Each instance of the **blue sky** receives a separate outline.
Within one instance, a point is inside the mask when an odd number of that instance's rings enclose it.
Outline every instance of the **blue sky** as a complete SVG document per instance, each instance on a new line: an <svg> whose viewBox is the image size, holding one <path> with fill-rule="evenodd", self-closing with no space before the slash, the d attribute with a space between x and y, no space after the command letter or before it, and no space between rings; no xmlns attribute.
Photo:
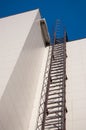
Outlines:
<svg viewBox="0 0 86 130"><path fill-rule="evenodd" d="M30 10L39 8L41 13L42 17L46 18L47 24L49 29L49 33L52 34L52 31L56 21L56 19L60 19L65 26L67 31L69 40L75 40L77 39L86 38L86 0L13 0L15 1L9 0L0 0L0 18L15 14L22 13L20 12L25 12Z"/></svg>

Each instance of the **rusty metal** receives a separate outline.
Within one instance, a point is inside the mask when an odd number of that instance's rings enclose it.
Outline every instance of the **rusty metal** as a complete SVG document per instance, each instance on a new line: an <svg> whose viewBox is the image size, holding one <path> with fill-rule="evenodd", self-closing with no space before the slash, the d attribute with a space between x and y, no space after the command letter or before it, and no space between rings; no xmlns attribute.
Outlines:
<svg viewBox="0 0 86 130"><path fill-rule="evenodd" d="M54 38L54 43L51 47L50 45L48 56L44 78L42 91L41 96L39 111L38 121L37 122L37 126L36 130L66 130L66 114L67 110L66 105L66 78L67 80L66 71L66 33L64 30L64 35L59 38L57 35L57 31L55 31Z"/></svg>

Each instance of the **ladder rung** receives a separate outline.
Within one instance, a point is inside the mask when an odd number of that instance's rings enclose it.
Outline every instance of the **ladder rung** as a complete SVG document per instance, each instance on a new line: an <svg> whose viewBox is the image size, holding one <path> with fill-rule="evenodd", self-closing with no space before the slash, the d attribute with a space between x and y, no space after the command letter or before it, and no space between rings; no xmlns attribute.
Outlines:
<svg viewBox="0 0 86 130"><path fill-rule="evenodd" d="M53 51L53 55L55 53L63 53L63 48L59 48L59 51L58 49L54 49Z"/></svg>
<svg viewBox="0 0 86 130"><path fill-rule="evenodd" d="M59 93L54 92L56 93L50 94L48 96L60 94L63 94L63 92L57 92Z"/></svg>
<svg viewBox="0 0 86 130"><path fill-rule="evenodd" d="M58 66L63 66L64 64L65 63L60 63L56 65L51 65L51 69L54 68L54 69L60 67Z"/></svg>
<svg viewBox="0 0 86 130"><path fill-rule="evenodd" d="M62 87L61 88L55 89L50 90L49 88L49 92L61 90L65 89Z"/></svg>
<svg viewBox="0 0 86 130"><path fill-rule="evenodd" d="M45 123L51 123L49 124L54 123L61 123L56 121L58 120L51 120L53 121L48 121Z"/></svg>
<svg viewBox="0 0 86 130"><path fill-rule="evenodd" d="M46 122L45 125L46 126L54 125L57 124L62 125L62 122L53 122L49 123L51 122ZM53 123L53 124L52 125L52 123ZM56 126L54 126L54 127L55 127Z"/></svg>
<svg viewBox="0 0 86 130"><path fill-rule="evenodd" d="M51 84L62 83L64 82L62 81L57 81L55 82L51 82Z"/></svg>
<svg viewBox="0 0 86 130"><path fill-rule="evenodd" d="M59 105L57 104L56 106L52 106L52 107L48 106L47 109L61 108L60 107L63 107L62 103L61 105ZM57 105L58 105L58 106Z"/></svg>
<svg viewBox="0 0 86 130"><path fill-rule="evenodd" d="M50 83L50 88L53 88L63 86L62 82L61 84L55 84L57 85L53 84L51 85Z"/></svg>
<svg viewBox="0 0 86 130"><path fill-rule="evenodd" d="M62 71L64 68L62 65L61 67L60 67L57 69L51 69L51 74L53 72L57 72L57 73Z"/></svg>
<svg viewBox="0 0 86 130"><path fill-rule="evenodd" d="M63 98L63 96L60 96L56 97L48 98L48 100L52 100L56 99Z"/></svg>
<svg viewBox="0 0 86 130"><path fill-rule="evenodd" d="M62 58L54 60L53 59L52 64L56 63L57 64L59 62L64 62L64 59L60 59ZM55 61L56 61L56 62L55 63Z"/></svg>
<svg viewBox="0 0 86 130"><path fill-rule="evenodd" d="M57 120L57 122L61 120L61 119L58 118L57 117L57 115L55 116L47 117L46 120L56 119L56 117L57 119Z"/></svg>
<svg viewBox="0 0 86 130"><path fill-rule="evenodd" d="M62 57L57 57L57 59L52 61L52 63L55 62L62 60L64 61L64 58Z"/></svg>
<svg viewBox="0 0 86 130"><path fill-rule="evenodd" d="M55 62L54 64L54 62L50 65L56 65L62 63L64 63L64 61L58 61L57 63Z"/></svg>
<svg viewBox="0 0 86 130"><path fill-rule="evenodd" d="M47 105L55 104L58 103L56 104L61 103L64 101L54 101L52 102L48 102Z"/></svg>
<svg viewBox="0 0 86 130"><path fill-rule="evenodd" d="M55 66L54 64L54 67L52 65L51 68L56 68L63 66L64 68L63 64L64 66L64 63L60 64L62 63L58 64Z"/></svg>
<svg viewBox="0 0 86 130"><path fill-rule="evenodd" d="M62 69L65 69L63 68L59 69L52 69L50 75L53 74L51 75L58 74L62 74L62 70L63 72L63 76L65 72L66 71Z"/></svg>
<svg viewBox="0 0 86 130"><path fill-rule="evenodd" d="M59 129L59 126L56 126L56 129L55 126L50 127L49 125L49 127L45 127L45 130L63 130L61 129L63 128Z"/></svg>
<svg viewBox="0 0 86 130"><path fill-rule="evenodd" d="M55 81L60 80L62 81L63 78L64 80L64 76L62 75L60 75L58 76L50 79L53 81L57 80Z"/></svg>
<svg viewBox="0 0 86 130"><path fill-rule="evenodd" d="M64 75L64 71L60 71L59 73L51 74L51 77L60 76L60 75Z"/></svg>
<svg viewBox="0 0 86 130"><path fill-rule="evenodd" d="M49 111L49 114L55 114L53 113L57 114L63 112L62 110L59 110L55 111Z"/></svg>

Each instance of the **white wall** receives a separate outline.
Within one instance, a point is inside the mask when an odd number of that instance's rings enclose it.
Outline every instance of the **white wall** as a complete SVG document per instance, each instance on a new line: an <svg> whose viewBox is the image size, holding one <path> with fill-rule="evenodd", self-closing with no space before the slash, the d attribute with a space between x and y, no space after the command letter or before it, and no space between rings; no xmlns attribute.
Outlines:
<svg viewBox="0 0 86 130"><path fill-rule="evenodd" d="M27 37L20 54L18 58L17 56L17 61L9 80L2 96L0 102L0 126L1 130L32 130L31 128L32 122L34 126L33 129L35 128L38 108L39 100L37 97L40 97L41 90L43 78L44 71L47 58L48 50L48 48L45 48L44 45L41 33L40 25L38 20L40 17L40 15L38 11L37 10L37 14L35 18L34 22L30 31ZM36 111L36 113L34 118L33 112L34 114ZM37 106L36 107L36 102L37 102ZM31 121L35 120L34 121L34 122ZM41 73L42 71L42 75Z"/></svg>
<svg viewBox="0 0 86 130"><path fill-rule="evenodd" d="M29 34L30 31L33 24L33 22L37 14L38 10L33 10L35 11L32 11L16 15L0 19L0 99L1 97L2 96L8 81L16 64L17 60L19 57L21 51L23 47L28 34Z"/></svg>
<svg viewBox="0 0 86 130"><path fill-rule="evenodd" d="M81 39L83 40L79 40L70 42L67 43L67 56L68 54L67 63L67 75L68 79L67 82L66 87L67 93L66 91L67 98L66 96L67 102L67 106L68 110L66 122L67 122L67 130L85 130L86 128L86 39Z"/></svg>

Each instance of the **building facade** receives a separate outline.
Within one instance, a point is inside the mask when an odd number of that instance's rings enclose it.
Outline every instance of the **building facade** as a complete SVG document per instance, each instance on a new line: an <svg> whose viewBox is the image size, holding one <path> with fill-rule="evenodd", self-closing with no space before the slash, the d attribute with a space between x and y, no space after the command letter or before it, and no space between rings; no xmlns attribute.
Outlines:
<svg viewBox="0 0 86 130"><path fill-rule="evenodd" d="M86 52L86 44L85 46L86 39L79 40L66 43L66 35L61 43L64 42L64 44L57 44L57 39L54 39L55 45L50 46L50 41L46 23L44 19L41 19L41 16L39 10L35 10L24 13L0 19L0 79L0 130L66 130L86 129L86 120L85 115L86 101L85 103L86 97L85 91L86 89L85 85L86 69L86 62L85 58ZM40 109L41 103L43 107L41 111ZM41 121L40 118L40 114L41 116Z"/></svg>

